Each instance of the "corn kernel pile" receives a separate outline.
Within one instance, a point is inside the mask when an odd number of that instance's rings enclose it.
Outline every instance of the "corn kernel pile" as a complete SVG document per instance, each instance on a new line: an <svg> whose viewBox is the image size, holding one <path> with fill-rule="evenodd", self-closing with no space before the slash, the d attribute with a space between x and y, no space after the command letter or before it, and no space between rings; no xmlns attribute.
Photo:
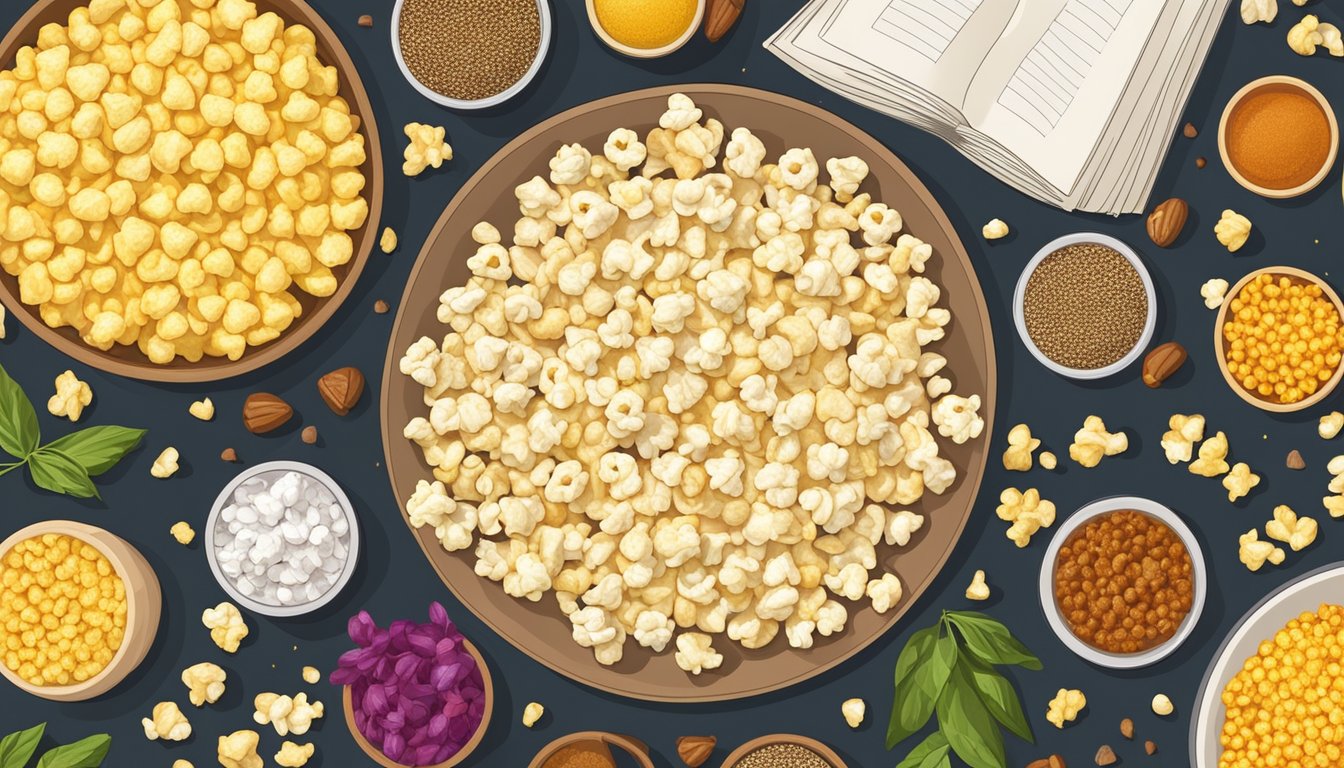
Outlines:
<svg viewBox="0 0 1344 768"><path fill-rule="evenodd" d="M1319 285L1298 283L1288 277L1263 274L1252 280L1232 299L1222 331L1226 346L1226 358L1229 370L1247 391L1279 403L1294 403L1309 397L1325 382L1329 381L1340 364L1344 340L1339 313Z"/></svg>
<svg viewBox="0 0 1344 768"><path fill-rule="evenodd" d="M19 49L13 69L0 72L0 267L18 278L21 301L37 307L50 327L73 326L88 345L103 350L134 343L155 364L209 356L239 359L246 349L278 338L303 311L291 288L319 297L331 296L339 282L332 270L353 258L351 231L360 228L369 214L360 167L367 158L357 119L339 93L338 71L318 60L314 32L258 10L249 0L95 0L70 12L67 23L42 26L35 46Z"/></svg>
<svg viewBox="0 0 1344 768"><path fill-rule="evenodd" d="M1221 694L1227 714L1220 739L1223 749L1219 762L1219 768L1260 768L1267 765L1283 768L1331 767L1341 765L1344 740L1344 676L1340 667L1344 652L1344 607L1325 604L1315 613L1304 613L1260 645L1256 654L1249 658Z"/></svg>
<svg viewBox="0 0 1344 768"><path fill-rule="evenodd" d="M94 547L69 535L47 534L18 543L0 559L0 634L3 638L6 666L21 678L36 686L65 686L89 680L106 668L123 642L128 608L125 586L108 559Z"/></svg>

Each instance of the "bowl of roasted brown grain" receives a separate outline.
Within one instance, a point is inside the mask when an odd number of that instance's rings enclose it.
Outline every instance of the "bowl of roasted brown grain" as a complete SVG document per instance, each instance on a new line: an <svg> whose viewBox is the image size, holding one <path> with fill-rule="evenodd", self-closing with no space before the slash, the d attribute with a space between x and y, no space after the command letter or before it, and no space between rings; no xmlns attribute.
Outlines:
<svg viewBox="0 0 1344 768"><path fill-rule="evenodd" d="M1149 499L1127 495L1100 499L1080 508L1057 528L1043 559L1039 585L1041 606L1051 628L1068 649L1090 663L1114 669L1134 669L1151 665L1173 653L1192 633L1203 610L1207 592L1207 570L1202 550L1192 531L1172 509Z"/></svg>

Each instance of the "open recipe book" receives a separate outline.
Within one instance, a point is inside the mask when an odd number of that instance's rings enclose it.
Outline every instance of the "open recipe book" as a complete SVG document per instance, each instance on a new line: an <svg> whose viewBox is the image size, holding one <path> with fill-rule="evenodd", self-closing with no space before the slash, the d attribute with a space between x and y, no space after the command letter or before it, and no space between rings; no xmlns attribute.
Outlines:
<svg viewBox="0 0 1344 768"><path fill-rule="evenodd" d="M940 136L985 170L1030 196L1063 208L1114 214L1142 212L1188 96L1230 0L812 0L765 44L767 48L814 81L852 100Z"/></svg>

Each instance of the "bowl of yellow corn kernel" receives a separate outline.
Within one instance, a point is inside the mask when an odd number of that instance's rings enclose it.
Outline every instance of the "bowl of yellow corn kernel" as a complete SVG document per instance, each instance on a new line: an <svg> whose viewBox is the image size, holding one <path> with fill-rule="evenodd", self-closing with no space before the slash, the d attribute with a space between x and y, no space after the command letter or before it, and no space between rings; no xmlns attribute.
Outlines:
<svg viewBox="0 0 1344 768"><path fill-rule="evenodd" d="M1271 765L1344 766L1339 717L1344 708L1344 673L1339 669L1344 643L1344 567L1336 563L1306 574L1275 590L1240 619L1213 659L1195 699L1190 734L1190 765L1194 768L1258 768Z"/></svg>
<svg viewBox="0 0 1344 768"><path fill-rule="evenodd" d="M161 585L149 564L132 545L105 530L73 521L45 521L21 529L0 543L0 646L4 655L0 662L0 674L23 690L38 697L58 701L83 701L106 693L127 677L145 658L156 636L161 610Z"/></svg>
<svg viewBox="0 0 1344 768"><path fill-rule="evenodd" d="M1344 353L1344 305L1335 291L1322 279L1306 271L1286 266L1273 266L1250 272L1233 286L1220 308L1214 331L1216 357L1226 382L1244 401L1271 412L1292 412L1307 408L1326 398L1344 377L1341 357Z"/></svg>
<svg viewBox="0 0 1344 768"><path fill-rule="evenodd" d="M381 151L367 94L352 61L334 33L303 0L37 0L0 43L0 300L35 335L89 366L124 376L170 382L212 381L237 376L277 360L315 333L350 294L376 239L382 199Z"/></svg>

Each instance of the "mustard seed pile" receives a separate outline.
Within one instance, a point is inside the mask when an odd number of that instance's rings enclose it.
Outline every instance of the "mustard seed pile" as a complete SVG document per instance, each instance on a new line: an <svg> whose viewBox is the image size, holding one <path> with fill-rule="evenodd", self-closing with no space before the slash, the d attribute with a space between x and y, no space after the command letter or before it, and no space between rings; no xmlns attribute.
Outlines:
<svg viewBox="0 0 1344 768"><path fill-rule="evenodd" d="M811 750L797 744L774 744L757 749L735 763L732 768L832 768L831 764Z"/></svg>
<svg viewBox="0 0 1344 768"><path fill-rule="evenodd" d="M520 80L531 66L540 44L540 20L536 0L405 0L399 18L399 40L402 58L413 76L428 88L447 97L465 100L478 100L501 93Z"/></svg>
<svg viewBox="0 0 1344 768"><path fill-rule="evenodd" d="M1146 322L1148 298L1139 274L1126 258L1114 249L1096 243L1081 243L1060 248L1043 259L1030 276L1024 294L1024 315L1028 334L1039 350L1051 360L1066 367L1084 370L1100 368L1120 360L1137 344Z"/></svg>

